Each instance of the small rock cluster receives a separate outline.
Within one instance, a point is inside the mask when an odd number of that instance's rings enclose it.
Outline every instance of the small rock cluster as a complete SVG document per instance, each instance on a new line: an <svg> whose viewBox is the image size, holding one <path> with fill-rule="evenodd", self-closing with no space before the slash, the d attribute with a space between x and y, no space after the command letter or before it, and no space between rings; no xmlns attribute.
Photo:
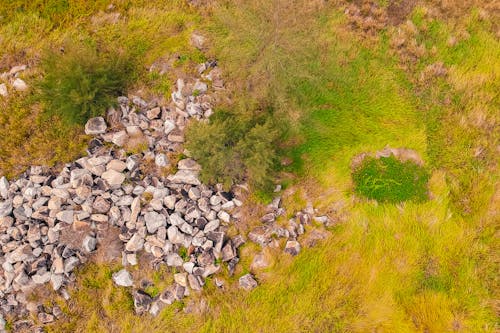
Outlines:
<svg viewBox="0 0 500 333"><path fill-rule="evenodd" d="M288 253L294 256L298 254L301 249L301 245L298 240L298 237L305 234L305 226L311 224L313 220L318 223L325 226L329 226L329 219L327 215L317 216L314 208L310 206L303 210L296 213L294 217L289 220L286 227L281 226L276 223L276 219L280 216L285 214L285 210L281 206L281 197L276 197L266 208L266 214L261 217L262 225L255 228L249 233L248 238L252 241L264 247L268 246L279 247L278 238L285 238L286 242L284 252Z"/></svg>
<svg viewBox="0 0 500 333"><path fill-rule="evenodd" d="M210 187L202 184L198 178L200 166L191 158L184 158L173 165L169 154L182 152L183 130L189 118L206 119L213 113L207 83L200 80L188 83L179 78L170 106L162 106L146 102L138 97L118 97L118 108L109 108L106 119L99 117L90 119L85 126L85 133L93 137L88 147L88 155L64 166L60 172L48 168L33 166L16 180L9 181L3 176L0 181L0 315L27 316L30 305L25 296L37 286L50 283L53 289L69 297L64 287L74 279L74 270L78 265L87 261L90 254L95 251L109 228L119 229L119 238L123 244L122 261L123 266L137 265L137 253L148 253L152 265L163 264L176 269L175 284L156 299L152 298L140 288L134 290L134 301L137 313L149 312L156 315L164 304L168 304L189 294L189 290L201 290L207 277L219 271L221 262L227 263L231 273L238 261L237 249L243 242L241 235L230 239L226 231L233 218L231 211L242 204L231 192L224 192L220 186ZM214 61L200 65L200 72L207 82L216 78L218 87L222 84ZM112 275L114 281L118 286L136 287L130 273L124 269ZM37 307L36 312L41 323L48 323L58 316ZM126 150L138 141L143 143L143 150L132 154ZM147 170L143 165L154 165Z"/></svg>
<svg viewBox="0 0 500 333"><path fill-rule="evenodd" d="M26 70L27 66L25 65L19 65L11 68L10 71L6 72L0 74L0 79L8 81L10 86L14 89L18 91L25 91L29 88L25 81L20 78L19 75L22 72ZM0 83L0 96L5 97L9 96L9 91L8 87L6 83Z"/></svg>

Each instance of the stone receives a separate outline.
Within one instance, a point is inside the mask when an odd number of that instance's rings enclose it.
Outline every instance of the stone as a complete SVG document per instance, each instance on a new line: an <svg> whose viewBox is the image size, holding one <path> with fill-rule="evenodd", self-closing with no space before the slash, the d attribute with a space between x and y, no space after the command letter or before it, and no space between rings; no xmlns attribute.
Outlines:
<svg viewBox="0 0 500 333"><path fill-rule="evenodd" d="M4 199L8 199L9 197L9 189L10 185L8 181L5 176L4 176L0 178L0 197Z"/></svg>
<svg viewBox="0 0 500 333"><path fill-rule="evenodd" d="M237 256L237 254L235 249L233 246L232 242L229 240L224 246L222 249L222 261L225 262L229 261Z"/></svg>
<svg viewBox="0 0 500 333"><path fill-rule="evenodd" d="M326 216L315 216L314 215L313 220L319 223L324 224L328 222L329 220L328 216L324 215Z"/></svg>
<svg viewBox="0 0 500 333"><path fill-rule="evenodd" d="M258 253L260 254L255 255L250 266L250 268L252 271L257 270L264 269L270 266L270 262L269 261L263 253Z"/></svg>
<svg viewBox="0 0 500 333"><path fill-rule="evenodd" d="M273 223L275 220L275 214L273 213L268 213L263 216L262 215L261 221L264 223L268 223L266 224Z"/></svg>
<svg viewBox="0 0 500 333"><path fill-rule="evenodd" d="M169 253L166 258L166 260L167 266L174 267L179 267L183 265L183 260L178 253Z"/></svg>
<svg viewBox="0 0 500 333"><path fill-rule="evenodd" d="M198 173L190 170L178 170L176 174L174 175L169 175L167 178L170 182L178 184L186 184L193 185L197 186L202 184L198 178Z"/></svg>
<svg viewBox="0 0 500 333"><path fill-rule="evenodd" d="M220 221L217 219L209 222L205 225L204 230L203 228L204 233L209 233L207 232L215 231L220 225Z"/></svg>
<svg viewBox="0 0 500 333"><path fill-rule="evenodd" d="M12 200L6 200L2 202L0 200L0 218L8 216L11 214L13 209Z"/></svg>
<svg viewBox="0 0 500 333"><path fill-rule="evenodd" d="M111 188L119 188L125 179L125 175L121 173L114 170L108 170L101 175L102 179L104 179Z"/></svg>
<svg viewBox="0 0 500 333"><path fill-rule="evenodd" d="M153 302L153 299L145 292L141 290L138 290L133 294L135 312L139 315L148 312L150 307Z"/></svg>
<svg viewBox="0 0 500 333"><path fill-rule="evenodd" d="M141 98L137 96L133 96L132 99L132 103L139 107L139 108L143 109L147 108L148 105L146 101L145 101Z"/></svg>
<svg viewBox="0 0 500 333"><path fill-rule="evenodd" d="M180 285L184 287L187 287L188 282L187 277L187 273L177 273L175 274L174 275L174 281Z"/></svg>
<svg viewBox="0 0 500 333"><path fill-rule="evenodd" d="M64 261L64 272L67 274L73 271L80 262L80 260L76 257L72 256L70 257Z"/></svg>
<svg viewBox="0 0 500 333"><path fill-rule="evenodd" d="M250 291L255 288L256 288L258 284L257 282L251 274L247 274L240 277L239 282L239 287L248 291Z"/></svg>
<svg viewBox="0 0 500 333"><path fill-rule="evenodd" d="M152 119L150 120L156 119L160 116L161 112L161 108L160 107L156 107L152 109L151 109L146 112L146 117L147 115L148 119Z"/></svg>
<svg viewBox="0 0 500 333"><path fill-rule="evenodd" d="M37 318L38 316L38 321L43 324L46 324L54 322L55 320L54 316L50 314L48 314L44 312L39 312Z"/></svg>
<svg viewBox="0 0 500 333"><path fill-rule="evenodd" d="M193 91L197 92L200 95L202 95L206 93L208 89L208 88L207 84L198 80L197 80L194 85L193 87Z"/></svg>
<svg viewBox="0 0 500 333"><path fill-rule="evenodd" d="M49 272L44 272L46 273L41 273L43 274L38 273L32 276L32 279L35 284L40 284L38 285L44 284L50 281L51 277L51 273Z"/></svg>
<svg viewBox="0 0 500 333"><path fill-rule="evenodd" d="M50 280L53 290L57 291L58 290L62 287L64 280L64 278L62 274L52 274Z"/></svg>
<svg viewBox="0 0 500 333"><path fill-rule="evenodd" d="M204 47L206 42L206 38L200 34L198 33L193 33L191 36L190 40L192 45L200 50L202 50Z"/></svg>
<svg viewBox="0 0 500 333"><path fill-rule="evenodd" d="M159 167L167 167L170 163L167 156L165 154L161 153L155 156L155 165Z"/></svg>
<svg viewBox="0 0 500 333"><path fill-rule="evenodd" d="M113 159L106 165L106 169L108 170L112 170L116 171L120 173L124 171L127 167L127 164L121 160Z"/></svg>
<svg viewBox="0 0 500 333"><path fill-rule="evenodd" d="M300 243L296 241L290 240L288 242L287 240L285 247L284 252L291 254L293 256L297 255L300 252L301 248Z"/></svg>
<svg viewBox="0 0 500 333"><path fill-rule="evenodd" d="M184 238L182 234L176 226L170 226L167 230L167 236L169 241L173 244L183 244L184 242Z"/></svg>
<svg viewBox="0 0 500 333"><path fill-rule="evenodd" d="M131 213L129 222L133 224L135 224L141 208L140 197L135 197L132 202L131 207Z"/></svg>
<svg viewBox="0 0 500 333"><path fill-rule="evenodd" d="M129 136L127 134L125 130L123 130L111 134L111 142L117 146L119 147L123 147L127 142L129 140Z"/></svg>
<svg viewBox="0 0 500 333"><path fill-rule="evenodd" d="M123 269L119 271L112 274L112 279L116 285L124 287L129 287L133 286L133 280L131 274L125 269Z"/></svg>
<svg viewBox="0 0 500 333"><path fill-rule="evenodd" d="M175 297L171 290L167 290L160 294L159 299L162 302L168 305L170 305L175 301Z"/></svg>
<svg viewBox="0 0 500 333"><path fill-rule="evenodd" d="M189 287L193 290L198 291L202 290L202 284L201 284L199 279L202 279L198 276L195 276L191 274L188 275L188 279Z"/></svg>
<svg viewBox="0 0 500 333"><path fill-rule="evenodd" d="M127 251L134 252L138 251L142 249L144 245L144 238L142 237L137 233L135 233L126 244L125 248Z"/></svg>
<svg viewBox="0 0 500 333"><path fill-rule="evenodd" d="M103 134L107 131L107 126L105 121L103 117L96 117L88 120L85 126L85 134L90 135L96 135Z"/></svg>
<svg viewBox="0 0 500 333"><path fill-rule="evenodd" d="M174 226L179 226L186 223L186 221L181 217L179 213L174 213L169 216L169 222Z"/></svg>
<svg viewBox="0 0 500 333"><path fill-rule="evenodd" d="M229 223L230 221L230 215L226 212L221 210L217 215L218 218L224 222Z"/></svg>
<svg viewBox="0 0 500 333"><path fill-rule="evenodd" d="M56 218L60 221L70 224L72 224L74 220L74 211L70 210L65 210L56 214Z"/></svg>
<svg viewBox="0 0 500 333"><path fill-rule="evenodd" d="M8 92L7 87L5 83L1 83L3 84L0 84L0 95L4 97L7 97L8 96Z"/></svg>
<svg viewBox="0 0 500 333"><path fill-rule="evenodd" d="M85 252L89 253L95 250L96 248L97 242L96 238L87 235L84 239L82 243L82 247Z"/></svg>
<svg viewBox="0 0 500 333"><path fill-rule="evenodd" d="M98 213L103 214L107 213L110 209L111 205L108 201L101 196L98 196L94 201L92 206L94 211L94 212Z"/></svg>
<svg viewBox="0 0 500 333"><path fill-rule="evenodd" d="M176 127L175 123L171 120L167 119L164 123L164 133L167 135L171 133Z"/></svg>
<svg viewBox="0 0 500 333"><path fill-rule="evenodd" d="M178 162L178 169L181 170L186 170L199 171L201 170L201 166L196 162L192 159L188 158L189 159L183 159Z"/></svg>
<svg viewBox="0 0 500 333"><path fill-rule="evenodd" d="M16 78L12 84L13 88L18 91L26 91L28 88L28 86L25 81L19 78Z"/></svg>
<svg viewBox="0 0 500 333"><path fill-rule="evenodd" d="M147 212L144 216L148 233L153 234L161 227L166 226L166 217L163 215L159 214L155 212Z"/></svg>

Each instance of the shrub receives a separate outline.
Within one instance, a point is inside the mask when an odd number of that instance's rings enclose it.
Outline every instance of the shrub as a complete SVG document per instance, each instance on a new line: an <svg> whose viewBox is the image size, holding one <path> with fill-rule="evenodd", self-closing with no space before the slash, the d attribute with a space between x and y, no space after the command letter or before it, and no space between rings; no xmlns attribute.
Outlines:
<svg viewBox="0 0 500 333"><path fill-rule="evenodd" d="M362 196L382 202L387 202L396 203L409 200L418 201L424 201L427 197L427 185L429 178L428 172L423 168L412 161L402 162L393 156L376 159L372 157L365 158L361 165L356 168L353 173L353 180L355 187L355 191Z"/></svg>
<svg viewBox="0 0 500 333"><path fill-rule="evenodd" d="M227 113L221 111L216 113L209 123L195 123L187 131L187 146L194 158L200 162L203 167L201 176L204 181L214 183L219 182L228 187L237 182L248 181L256 188L266 190L270 187L277 154L276 149L276 144L280 134L278 127L268 114L261 117L249 117Z"/></svg>
<svg viewBox="0 0 500 333"><path fill-rule="evenodd" d="M114 52L98 52L94 47L84 44L79 46L74 43L66 47L65 52L47 51L42 61L42 68L44 75L38 85L39 98L44 104L47 115L56 115L66 122L71 123L83 123L90 117L102 114L109 105L114 102L115 98L124 92L132 74L133 64L127 56Z"/></svg>

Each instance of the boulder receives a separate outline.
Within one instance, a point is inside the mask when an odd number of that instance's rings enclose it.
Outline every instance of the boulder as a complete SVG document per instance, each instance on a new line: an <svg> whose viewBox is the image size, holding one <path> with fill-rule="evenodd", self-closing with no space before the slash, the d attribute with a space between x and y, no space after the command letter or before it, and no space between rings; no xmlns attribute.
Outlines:
<svg viewBox="0 0 500 333"><path fill-rule="evenodd" d="M7 179L4 176L0 178L0 198L7 199L9 198L9 189L10 185Z"/></svg>
<svg viewBox="0 0 500 333"><path fill-rule="evenodd" d="M0 84L0 96L6 97L8 96L8 92L7 87L5 83L1 83L3 84Z"/></svg>
<svg viewBox="0 0 500 333"><path fill-rule="evenodd" d="M178 184L186 184L193 185L197 186L202 184L198 178L198 172L197 172L190 170L178 170L176 174L174 175L169 175L167 178L170 182Z"/></svg>
<svg viewBox="0 0 500 333"><path fill-rule="evenodd" d="M126 244L125 248L127 251L134 252L138 251L142 249L144 245L144 238L142 237L137 233L135 233Z"/></svg>
<svg viewBox="0 0 500 333"><path fill-rule="evenodd" d="M104 172L101 177L104 179L111 188L119 188L125 179L125 175L124 174L111 169Z"/></svg>
<svg viewBox="0 0 500 333"><path fill-rule="evenodd" d="M95 250L96 249L97 241L95 237L90 237L92 236L87 235L84 239L82 243L82 247L85 252L89 253Z"/></svg>
<svg viewBox="0 0 500 333"><path fill-rule="evenodd" d="M145 292L141 290L138 290L133 294L135 312L139 315L148 312L150 307L153 302L153 299Z"/></svg>
<svg viewBox="0 0 500 333"><path fill-rule="evenodd" d="M107 126L105 121L103 117L96 117L88 120L85 126L85 134L90 135L96 135L103 134L107 131Z"/></svg>
<svg viewBox="0 0 500 333"><path fill-rule="evenodd" d="M112 274L112 279L116 285L125 287L129 287L133 286L133 280L131 275L127 270L123 269L119 271Z"/></svg>
<svg viewBox="0 0 500 333"><path fill-rule="evenodd" d="M155 212L147 212L144 216L148 233L153 234L155 234L159 227L166 226L166 217L163 215L159 214Z"/></svg>
<svg viewBox="0 0 500 333"><path fill-rule="evenodd" d="M293 256L297 255L300 252L301 248L300 243L296 241L290 240L288 242L287 240L285 247L284 252L291 254Z"/></svg>
<svg viewBox="0 0 500 333"><path fill-rule="evenodd" d="M28 88L28 86L25 81L19 78L17 78L13 81L12 85L15 90L20 91L26 91Z"/></svg>
<svg viewBox="0 0 500 333"><path fill-rule="evenodd" d="M257 287L258 283L257 282L251 274L247 274L240 277L239 282L239 287L248 291L249 291Z"/></svg>

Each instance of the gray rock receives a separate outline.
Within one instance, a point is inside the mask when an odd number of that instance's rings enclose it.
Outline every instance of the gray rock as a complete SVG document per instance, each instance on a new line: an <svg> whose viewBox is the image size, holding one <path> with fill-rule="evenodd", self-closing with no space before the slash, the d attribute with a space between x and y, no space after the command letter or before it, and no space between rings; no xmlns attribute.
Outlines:
<svg viewBox="0 0 500 333"><path fill-rule="evenodd" d="M169 253L167 256L166 261L167 265L171 267L179 267L183 265L183 259L176 253Z"/></svg>
<svg viewBox="0 0 500 333"><path fill-rule="evenodd" d="M37 316L38 317L38 321L43 324L46 324L54 322L55 320L54 316L50 314L43 312L39 312Z"/></svg>
<svg viewBox="0 0 500 333"><path fill-rule="evenodd" d="M180 285L184 287L187 287L188 283L187 277L187 273L177 273L175 274L174 275L174 281Z"/></svg>
<svg viewBox="0 0 500 333"><path fill-rule="evenodd" d="M287 240L285 247L284 252L291 254L293 256L297 255L300 252L301 248L300 243L296 241L290 240L288 242Z"/></svg>
<svg viewBox="0 0 500 333"><path fill-rule="evenodd" d="M209 222L205 225L203 230L205 234L206 233L217 230L217 227L218 229L220 225L220 221L217 219Z"/></svg>
<svg viewBox="0 0 500 333"><path fill-rule="evenodd" d="M8 92L7 87L5 83L1 83L3 84L0 84L0 95L4 97L7 97L8 96Z"/></svg>
<svg viewBox="0 0 500 333"><path fill-rule="evenodd" d="M257 282L251 274L247 274L240 277L239 282L239 287L248 291L249 291L257 287L258 283Z"/></svg>
<svg viewBox="0 0 500 333"><path fill-rule="evenodd" d="M82 243L82 247L85 252L89 253L95 250L96 248L97 242L96 238L87 235L84 239Z"/></svg>
<svg viewBox="0 0 500 333"><path fill-rule="evenodd" d="M233 246L232 242L229 240L224 246L222 249L222 261L226 262L229 261L237 256L237 254L235 249Z"/></svg>
<svg viewBox="0 0 500 333"><path fill-rule="evenodd" d="M0 202L0 218L3 217L9 216L12 212L13 209L12 200L6 200L2 202Z"/></svg>
<svg viewBox="0 0 500 333"><path fill-rule="evenodd" d="M195 91L199 93L201 95L206 93L208 89L208 88L207 84L198 80L197 80L193 87L193 91Z"/></svg>
<svg viewBox="0 0 500 333"><path fill-rule="evenodd" d="M195 47L201 50L204 48L206 42L206 38L200 34L198 33L193 33L191 36L191 44Z"/></svg>
<svg viewBox="0 0 500 333"><path fill-rule="evenodd" d="M133 294L135 312L139 315L148 312L150 307L153 302L153 300L148 294L141 290L138 290Z"/></svg>
<svg viewBox="0 0 500 333"><path fill-rule="evenodd" d="M185 239L181 232L179 230L176 226L170 226L167 230L167 236L169 241L173 244L183 244Z"/></svg>
<svg viewBox="0 0 500 333"><path fill-rule="evenodd" d="M4 176L0 178L0 197L2 197L4 199L8 199L9 197L9 189L10 185L7 179Z"/></svg>
<svg viewBox="0 0 500 333"><path fill-rule="evenodd" d="M103 117L96 117L88 120L85 126L85 134L90 135L96 135L103 134L107 131L107 126L105 121Z"/></svg>
<svg viewBox="0 0 500 333"><path fill-rule="evenodd" d="M106 170L101 176L108 184L111 188L119 188L125 179L125 175L121 173L114 170Z"/></svg>
<svg viewBox="0 0 500 333"><path fill-rule="evenodd" d="M142 249L144 245L144 238L142 237L137 233L135 233L126 244L125 248L127 251L134 252L138 251Z"/></svg>
<svg viewBox="0 0 500 333"><path fill-rule="evenodd" d="M62 274L52 274L50 280L53 290L57 291L58 290L62 287L64 280L64 278Z"/></svg>
<svg viewBox="0 0 500 333"><path fill-rule="evenodd" d="M186 223L186 221L181 217L179 213L174 213L169 216L169 222L174 226L179 226Z"/></svg>
<svg viewBox="0 0 500 333"><path fill-rule="evenodd" d="M174 175L169 175L167 178L170 182L178 184L186 184L195 185L197 186L202 184L198 178L198 172L193 171L189 170L180 170Z"/></svg>
<svg viewBox="0 0 500 333"><path fill-rule="evenodd" d="M155 162L156 166L161 167L167 167L170 163L166 155L162 153L155 155Z"/></svg>
<svg viewBox="0 0 500 333"><path fill-rule="evenodd" d="M230 221L230 215L226 212L221 210L217 215L218 218L224 222L229 223Z"/></svg>
<svg viewBox="0 0 500 333"><path fill-rule="evenodd" d="M51 277L51 273L50 272L47 272L43 273L38 273L32 276L32 279L35 284L44 284L50 281Z"/></svg>
<svg viewBox="0 0 500 333"><path fill-rule="evenodd" d="M131 207L131 213L129 222L133 224L135 224L137 220L137 218L140 212L141 208L141 206L140 197L135 197L132 202Z"/></svg>
<svg viewBox="0 0 500 333"><path fill-rule="evenodd" d="M263 253L258 253L260 254L255 255L250 266L251 271L256 270L264 269L270 266L270 262L269 261Z"/></svg>
<svg viewBox="0 0 500 333"><path fill-rule="evenodd" d="M108 201L101 196L98 196L94 201L92 206L94 210L94 212L98 213L103 214L107 213L110 209L111 205Z"/></svg>
<svg viewBox="0 0 500 333"><path fill-rule="evenodd" d="M188 280L190 288L193 290L198 291L202 290L202 283L200 282L201 278L202 277L191 275L193 274L189 274L188 276Z"/></svg>
<svg viewBox="0 0 500 333"><path fill-rule="evenodd" d="M168 305L170 305L175 301L175 297L171 290L167 290L160 294L159 299L162 302Z"/></svg>
<svg viewBox="0 0 500 333"><path fill-rule="evenodd" d="M64 261L64 272L67 274L73 271L80 262L80 261L77 257L73 256L70 257Z"/></svg>
<svg viewBox="0 0 500 333"><path fill-rule="evenodd" d="M176 127L175 123L171 120L167 119L164 123L164 133L167 135L171 133Z"/></svg>
<svg viewBox="0 0 500 333"><path fill-rule="evenodd" d="M188 158L189 159L183 159L178 162L178 169L181 170L201 171L201 166L192 159Z"/></svg>
<svg viewBox="0 0 500 333"><path fill-rule="evenodd" d="M19 78L16 78L12 84L13 88L18 91L26 91L28 88L28 86L25 81Z"/></svg>
<svg viewBox="0 0 500 333"><path fill-rule="evenodd" d="M144 217L148 233L153 234L161 227L166 226L166 217L163 215L159 214L155 212L149 212L144 215Z"/></svg>
<svg viewBox="0 0 500 333"><path fill-rule="evenodd" d="M70 224L72 224L74 220L74 211L70 210L65 210L56 214L56 218L60 221Z"/></svg>
<svg viewBox="0 0 500 333"><path fill-rule="evenodd" d="M112 279L116 285L125 287L129 287L133 286L133 280L131 275L127 270L123 269L119 271L112 274Z"/></svg>
<svg viewBox="0 0 500 333"><path fill-rule="evenodd" d="M120 173L124 171L127 167L127 164L124 162L120 160L114 159L115 160L111 160L106 166L107 171L108 170L112 170L116 171Z"/></svg>

